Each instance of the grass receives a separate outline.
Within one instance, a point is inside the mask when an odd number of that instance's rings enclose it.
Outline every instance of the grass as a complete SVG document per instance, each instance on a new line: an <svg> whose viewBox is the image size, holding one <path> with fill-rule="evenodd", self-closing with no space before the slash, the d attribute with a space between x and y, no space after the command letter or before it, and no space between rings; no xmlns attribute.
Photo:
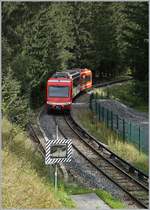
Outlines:
<svg viewBox="0 0 150 210"><path fill-rule="evenodd" d="M93 113L90 111L85 110L82 112L82 116L79 112L78 117L78 118L80 122L89 132L103 143L108 145L108 148L122 158L126 160L147 174L148 174L149 167L148 160L148 156L141 152L140 154L139 152L134 145L126 143L124 143L122 139L113 131L105 126L105 124L100 122L97 122L95 117Z"/></svg>
<svg viewBox="0 0 150 210"><path fill-rule="evenodd" d="M49 168L45 166L44 161L40 154L36 151L28 138L25 133L18 127L11 124L8 120L4 118L2 126L3 149L2 153L3 161L2 168L3 172L2 187L2 207L5 208L62 208L64 207L71 208L75 207L75 205L66 192L60 189L55 194L52 180L50 178L49 172Z"/></svg>
<svg viewBox="0 0 150 210"><path fill-rule="evenodd" d="M92 189L82 188L78 186L74 186L70 185L71 186L66 186L65 189L69 194L73 194L74 195L79 194L77 195L81 194L92 193L96 193L99 198L101 199L112 208L115 209L121 209L126 208L126 206L122 201L117 198L113 197L110 193L104 190L100 189Z"/></svg>
<svg viewBox="0 0 150 210"><path fill-rule="evenodd" d="M36 151L28 138L25 133L18 127L11 124L8 120L4 118L3 121L2 131L3 143L3 149L2 153L3 159L2 170L3 168L2 191L2 207L5 208L65 208L71 208L75 207L75 203L71 200L69 195L74 194L78 194L89 193L94 192L112 208L125 208L125 204L118 199L113 197L110 193L100 189L88 189L82 188L74 184L70 185L59 184L57 193L54 192L53 182L52 179L54 178L49 176L54 172L52 170L50 173L50 167L46 167L42 158L40 154Z"/></svg>
<svg viewBox="0 0 150 210"><path fill-rule="evenodd" d="M142 98L138 97L137 96L133 94L132 85L132 81L130 81L123 84L117 84L112 86L108 88L102 88L96 89L95 93L97 93L99 95L103 94L105 96L109 95L109 98L111 98L119 101L137 110L137 111L144 112L148 113L148 103L145 102Z"/></svg>

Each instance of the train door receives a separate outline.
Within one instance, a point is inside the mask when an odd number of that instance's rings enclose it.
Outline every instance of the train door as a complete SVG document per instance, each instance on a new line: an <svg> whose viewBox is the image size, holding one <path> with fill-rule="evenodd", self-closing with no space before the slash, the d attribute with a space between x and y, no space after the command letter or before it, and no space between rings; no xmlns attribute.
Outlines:
<svg viewBox="0 0 150 210"><path fill-rule="evenodd" d="M75 97L80 91L80 77L78 76L75 78L73 78L73 97Z"/></svg>

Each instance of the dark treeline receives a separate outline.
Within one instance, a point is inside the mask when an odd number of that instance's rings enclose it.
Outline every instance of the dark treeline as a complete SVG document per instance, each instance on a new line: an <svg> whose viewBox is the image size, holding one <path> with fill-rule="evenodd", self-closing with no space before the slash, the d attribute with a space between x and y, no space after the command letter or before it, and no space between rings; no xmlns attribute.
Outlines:
<svg viewBox="0 0 150 210"><path fill-rule="evenodd" d="M94 75L96 74L100 79L104 76L113 77L120 75L130 69L133 75L136 80L134 88L134 92L148 101L148 2L60 2L2 2L2 76L3 112L13 119L25 123L32 107L31 105L35 97L38 104L43 100L43 96L41 90L44 86L46 80L55 70L65 70L66 68L81 67L86 67L92 69Z"/></svg>

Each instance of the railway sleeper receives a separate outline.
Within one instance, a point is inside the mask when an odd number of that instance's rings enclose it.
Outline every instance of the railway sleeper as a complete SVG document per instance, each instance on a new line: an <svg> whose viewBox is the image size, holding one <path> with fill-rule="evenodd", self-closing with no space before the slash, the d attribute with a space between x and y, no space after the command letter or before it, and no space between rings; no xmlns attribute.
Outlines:
<svg viewBox="0 0 150 210"><path fill-rule="evenodd" d="M139 191L137 190L133 190L133 186L130 185L126 182L118 182L117 180L115 181L119 184L128 191L138 192L136 191L140 192L140 189Z"/></svg>
<svg viewBox="0 0 150 210"><path fill-rule="evenodd" d="M112 169L110 166L106 165L99 165L98 167L105 172L109 172L109 174Z"/></svg>
<svg viewBox="0 0 150 210"><path fill-rule="evenodd" d="M118 179L116 180L120 182L125 180L123 179L125 178L115 176L115 178Z"/></svg>
<svg viewBox="0 0 150 210"><path fill-rule="evenodd" d="M116 177L115 176L115 180L117 180L117 182L123 184L121 183L126 183L125 180L125 179L118 177L120 178Z"/></svg>
<svg viewBox="0 0 150 210"><path fill-rule="evenodd" d="M142 194L144 195L140 194L139 195L139 191L133 191L129 192L134 196L136 196L138 199L143 200L148 200L148 198L149 198L147 194Z"/></svg>
<svg viewBox="0 0 150 210"><path fill-rule="evenodd" d="M141 197L145 199L146 198L148 198L148 194L144 191L133 191L133 194L138 195L136 196Z"/></svg>
<svg viewBox="0 0 150 210"><path fill-rule="evenodd" d="M138 188L134 187L130 187L132 188L128 187L128 190L132 192L140 192L141 190L141 189L137 187Z"/></svg>

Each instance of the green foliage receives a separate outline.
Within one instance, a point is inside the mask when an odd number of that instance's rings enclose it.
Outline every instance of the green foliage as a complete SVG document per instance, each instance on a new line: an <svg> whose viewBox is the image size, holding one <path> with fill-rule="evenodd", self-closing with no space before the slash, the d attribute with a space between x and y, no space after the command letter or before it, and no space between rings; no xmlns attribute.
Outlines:
<svg viewBox="0 0 150 210"><path fill-rule="evenodd" d="M36 103L38 107L44 102L45 88L40 92L40 87L53 72L78 67L87 67L93 69L93 75L97 75L100 79L105 78L110 78L122 74L130 68L136 80L142 81L145 83L138 83L135 87L135 92L137 92L146 100L148 100L148 22L148 3L146 2L56 2L2 2L2 73L3 85L6 77L7 82L12 81L7 79L9 70L11 69L13 78L19 85L19 92L20 102L22 98L29 107L35 108ZM2 94L7 94L5 90Z"/></svg>
<svg viewBox="0 0 150 210"><path fill-rule="evenodd" d="M118 100L127 105L139 111L146 112L148 112L148 102L146 101L147 97L146 92L147 91L143 92L146 87L147 89L147 84L144 84L147 82L141 82L129 81L131 82L127 82L124 84L117 84L112 87L96 89L95 94L94 94L96 98L96 93L98 98L102 95L107 96L110 98ZM142 91L142 96L141 94Z"/></svg>
<svg viewBox="0 0 150 210"><path fill-rule="evenodd" d="M115 209L119 209L126 208L126 205L123 203L118 199L117 199L114 197L109 193L103 190L96 190L96 194L103 200L112 208Z"/></svg>
<svg viewBox="0 0 150 210"><path fill-rule="evenodd" d="M2 152L3 160L3 171L2 192L2 204L4 208L61 208L65 207L70 208L75 206L73 202L69 197L65 191L59 189L57 193L54 192L53 182L50 180L49 167L46 167L43 159L39 153L37 152L37 148L34 148L27 136L25 132L17 126L10 123L4 116L3 123L2 133L3 143L3 154Z"/></svg>
<svg viewBox="0 0 150 210"><path fill-rule="evenodd" d="M8 116L11 120L21 124L22 124L23 127L27 122L28 120L28 102L25 96L21 95L21 87L20 82L13 78L12 70L10 68L2 84L2 96L3 94L2 103L2 110L3 114L7 114Z"/></svg>
<svg viewBox="0 0 150 210"><path fill-rule="evenodd" d="M148 156L145 154L141 152L140 154L138 150L134 145L133 145L126 142L124 143L123 139L116 134L115 132L108 128L107 127L104 123L98 121L95 115L92 114L94 113L87 111L82 111L82 116L78 112L78 115L77 116L82 126L86 128L89 132L103 143L109 146L107 147L122 158L126 160L147 174L149 169L148 160Z"/></svg>
<svg viewBox="0 0 150 210"><path fill-rule="evenodd" d="M133 87L135 94L135 95L142 106L142 104L147 104L148 107L148 80L142 81L138 80L140 81L135 81L134 85L133 83ZM147 106L147 110L148 112L148 108Z"/></svg>
<svg viewBox="0 0 150 210"><path fill-rule="evenodd" d="M115 197L113 196L108 192L104 190L100 189L89 189L82 187L82 188L77 185L76 186L72 185L68 186L69 185L65 186L65 190L70 194L76 195L77 193L78 195L81 194L92 193L96 193L98 197L108 204L111 208L115 209L126 208L125 204L121 201Z"/></svg>
<svg viewBox="0 0 150 210"><path fill-rule="evenodd" d="M135 90L138 94L136 95L141 95L145 101L148 101L148 2L135 2L134 4L130 3L126 4L124 9L123 12L125 15L127 23L124 27L123 37L126 44L127 45L126 54L125 56L128 64L132 69L133 75L136 80L136 83Z"/></svg>
<svg viewBox="0 0 150 210"><path fill-rule="evenodd" d="M115 76L118 66L119 68L119 63L117 62L119 58L118 49L116 39L116 33L115 35L116 29L116 24L113 19L113 4L111 3L96 3L96 4L94 8L94 20L92 34L94 41L94 51L93 53L95 57L94 61L94 68L99 72L99 76L103 78L106 74L108 78L109 77Z"/></svg>
<svg viewBox="0 0 150 210"><path fill-rule="evenodd" d="M12 50L8 43L7 39L3 36L2 37L2 77L3 79L6 75L10 66L10 65L12 58Z"/></svg>

